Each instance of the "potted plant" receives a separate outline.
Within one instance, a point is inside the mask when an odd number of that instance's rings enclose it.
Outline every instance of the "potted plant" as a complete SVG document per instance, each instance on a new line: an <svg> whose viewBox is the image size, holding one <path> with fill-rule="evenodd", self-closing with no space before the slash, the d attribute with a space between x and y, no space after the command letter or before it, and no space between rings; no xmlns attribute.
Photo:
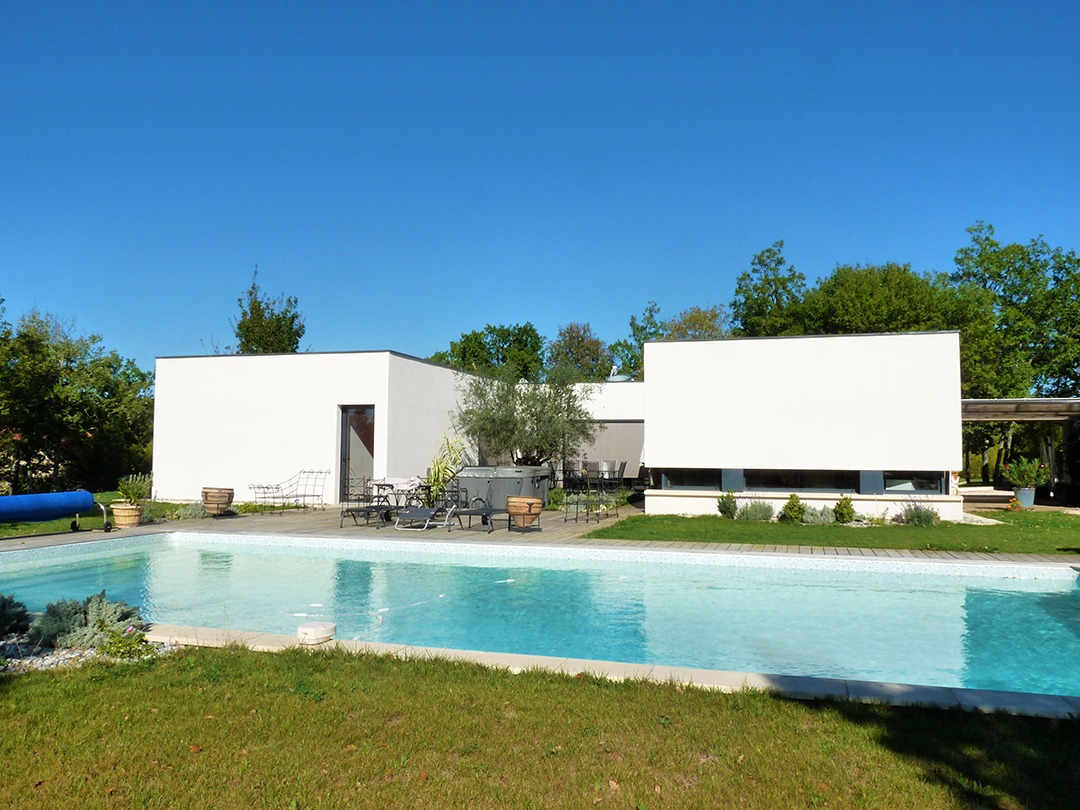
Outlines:
<svg viewBox="0 0 1080 810"><path fill-rule="evenodd" d="M444 436L443 441L431 462L427 476L429 506L434 506L439 503L443 493L462 465L465 457L465 449L460 440Z"/></svg>
<svg viewBox="0 0 1080 810"><path fill-rule="evenodd" d="M1004 477L1014 486L1014 497L1023 508L1033 508L1035 488L1047 484L1050 478L1050 471L1041 461L1034 459L1019 458L1006 464L1004 470Z"/></svg>
<svg viewBox="0 0 1080 810"><path fill-rule="evenodd" d="M117 528L127 528L136 527L141 523L144 510L144 503L149 497L153 480L149 474L137 473L119 478L117 488L121 500L114 501L111 506L114 516L114 523Z"/></svg>

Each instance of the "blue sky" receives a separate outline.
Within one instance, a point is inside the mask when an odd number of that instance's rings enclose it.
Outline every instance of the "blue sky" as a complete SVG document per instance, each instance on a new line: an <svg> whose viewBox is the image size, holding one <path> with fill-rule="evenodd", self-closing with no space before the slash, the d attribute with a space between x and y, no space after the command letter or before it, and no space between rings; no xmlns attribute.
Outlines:
<svg viewBox="0 0 1080 810"><path fill-rule="evenodd" d="M466 331L492 323L532 322L550 338L567 322L586 321L609 342L625 336L629 317L655 299L663 315L731 300L736 277L758 251L783 238L787 259L813 280L842 263L909 262L917 271L947 270L975 220L991 222L1003 240L1023 242L1041 234L1053 245L1080 249L1080 6L1075 3L537 2L0 2L0 289L10 321L34 306L68 319L149 370L155 356L198 354L233 340L229 323L256 264L265 293L297 295L308 326L302 347L315 351L391 349L426 357Z"/></svg>

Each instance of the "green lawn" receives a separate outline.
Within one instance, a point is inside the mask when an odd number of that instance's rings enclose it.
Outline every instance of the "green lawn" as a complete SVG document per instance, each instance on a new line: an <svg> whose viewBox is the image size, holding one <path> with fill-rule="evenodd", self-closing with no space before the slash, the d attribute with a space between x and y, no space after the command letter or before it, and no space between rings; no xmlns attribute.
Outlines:
<svg viewBox="0 0 1080 810"><path fill-rule="evenodd" d="M982 514L1003 521L1003 525L991 526L945 523L930 527L892 525L860 528L837 525L818 526L739 521L713 516L684 517L657 515L639 515L595 529L587 537L613 539L687 541L773 545L813 546L1035 553L1080 553L1080 517L1054 512L1009 512L998 510Z"/></svg>
<svg viewBox="0 0 1080 810"><path fill-rule="evenodd" d="M864 807L868 808L1073 807L1080 790L1080 723L1029 718L827 702L800 703L753 692L723 694L665 684L617 682L534 671L516 675L471 664L336 653L256 653L234 649L193 649L148 662L0 677L0 803L5 807L591 807Z"/></svg>

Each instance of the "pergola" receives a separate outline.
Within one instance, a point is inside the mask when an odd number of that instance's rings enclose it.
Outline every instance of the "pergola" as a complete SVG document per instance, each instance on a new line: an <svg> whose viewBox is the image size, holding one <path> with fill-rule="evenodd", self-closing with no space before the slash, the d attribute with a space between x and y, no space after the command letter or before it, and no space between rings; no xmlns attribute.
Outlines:
<svg viewBox="0 0 1080 810"><path fill-rule="evenodd" d="M1051 422L1060 422L1080 416L1080 398L1019 398L1015 399L961 399L962 421L969 422L1007 421L1028 422L1040 421Z"/></svg>

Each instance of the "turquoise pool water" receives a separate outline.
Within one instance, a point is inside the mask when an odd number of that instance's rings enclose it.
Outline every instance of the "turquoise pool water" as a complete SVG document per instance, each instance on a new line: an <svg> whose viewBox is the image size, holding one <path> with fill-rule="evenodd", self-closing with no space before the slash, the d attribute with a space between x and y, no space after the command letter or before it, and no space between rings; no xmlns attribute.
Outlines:
<svg viewBox="0 0 1080 810"><path fill-rule="evenodd" d="M467 546L419 542L250 538L173 534L0 554L0 592L13 594L35 612L61 597L81 598L98 591L140 606L148 619L158 622L294 634L298 624L314 620L335 621L340 638L458 649L495 651L730 670L1075 695L1080 694L1080 594L1075 571L1062 567L941 564L667 553Z"/></svg>

